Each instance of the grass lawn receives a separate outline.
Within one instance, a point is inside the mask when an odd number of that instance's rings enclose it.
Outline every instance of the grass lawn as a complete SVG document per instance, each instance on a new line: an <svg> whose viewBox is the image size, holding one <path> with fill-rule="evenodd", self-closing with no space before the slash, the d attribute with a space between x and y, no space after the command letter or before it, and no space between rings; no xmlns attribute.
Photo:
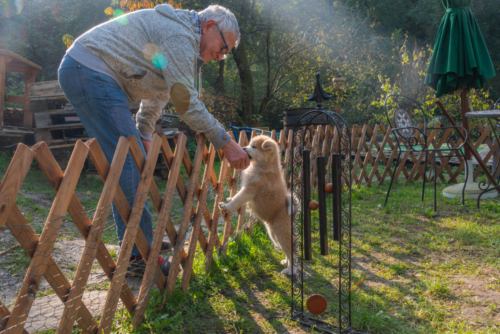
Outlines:
<svg viewBox="0 0 500 334"><path fill-rule="evenodd" d="M500 228L497 222L500 215L500 203L496 200L484 201L480 211L475 208L475 202L469 200L464 207L456 200L446 200L439 196L438 213L434 216L431 190L427 191L425 203L419 201L420 183L405 185L401 183L395 187L387 208L382 207L387 185L353 190L353 284L364 278L358 289L353 290L353 324L357 329L373 333L500 333L500 278L499 267L500 245ZM177 294L164 312L158 312L154 302L150 304L147 321L143 326L145 332L168 328L174 332L199 333L271 333L282 332L299 333L308 331L287 319L289 308L289 280L279 273L282 268L278 263L284 256L275 251L262 230L257 228L252 238L245 237L229 246L228 257L219 257L210 276L203 276L202 271L203 259L201 253L197 258L198 281L193 284L188 295ZM325 277L321 273L331 272L334 268L316 255L312 267L318 266L308 282L312 287L324 286ZM446 185L439 185L440 193Z"/></svg>
<svg viewBox="0 0 500 334"><path fill-rule="evenodd" d="M358 330L373 333L500 333L500 225L500 200L483 200L480 211L475 208L475 201L468 200L463 207L460 201L444 199L441 193L447 184L438 183L438 214L434 215L432 186L427 187L425 203L420 201L421 182L406 184L401 179L393 188L388 205L383 207L388 181L382 185L353 189L352 204L353 284L363 279L362 283L352 292L353 326ZM195 277L186 294L176 291L172 299L161 309L162 295L155 289L148 304L145 322L136 333L303 333L312 331L289 320L290 280L281 274L283 254L275 250L262 227L256 226L252 237L244 235L230 242L227 254L216 255L209 275L204 275L204 256L198 248L194 264ZM40 171L34 168L28 175L16 202L35 229L39 233L50 208L54 193ZM335 280L335 268L327 258L316 255L308 267L308 292L318 292L328 297L332 290L328 284ZM76 190L86 209L95 208L102 188L102 181L90 181L83 177ZM0 269L12 274L25 271L29 262L20 247L0 257ZM123 333L133 332L131 319L126 310L118 311L112 332ZM5 172L10 157L2 156L0 160L0 176ZM105 233L106 243L116 243L113 228ZM318 235L313 233L314 251L319 249ZM0 252L13 244L4 245L0 238ZM63 231L72 231L65 223ZM181 208L175 205L175 216ZM165 185L163 181L159 186L160 192ZM71 267L67 271L71 278Z"/></svg>

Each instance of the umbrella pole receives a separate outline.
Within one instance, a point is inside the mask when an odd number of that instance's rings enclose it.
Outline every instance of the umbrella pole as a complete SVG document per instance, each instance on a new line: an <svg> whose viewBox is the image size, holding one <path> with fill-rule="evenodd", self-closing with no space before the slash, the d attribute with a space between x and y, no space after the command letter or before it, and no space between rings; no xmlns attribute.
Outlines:
<svg viewBox="0 0 500 334"><path fill-rule="evenodd" d="M469 127L469 123L468 119L465 115L468 109L468 100L467 89L465 86L462 90L461 95L461 103L462 115L463 127L469 132L470 128ZM468 161L472 159L472 155L471 150L468 146L465 146L465 159Z"/></svg>
<svg viewBox="0 0 500 334"><path fill-rule="evenodd" d="M465 86L462 90L461 95L462 122L463 127L470 133L469 120L467 116L466 118L466 114L469 110L468 92L468 88ZM472 150L467 144L464 148L464 152L465 162L467 165L466 171L468 174L468 178L469 182L473 183L474 178L472 156Z"/></svg>

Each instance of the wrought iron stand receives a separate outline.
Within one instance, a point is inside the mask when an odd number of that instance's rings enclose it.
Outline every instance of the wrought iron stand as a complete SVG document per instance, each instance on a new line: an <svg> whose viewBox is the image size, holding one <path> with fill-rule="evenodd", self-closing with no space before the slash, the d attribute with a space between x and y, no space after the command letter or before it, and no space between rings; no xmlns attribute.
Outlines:
<svg viewBox="0 0 500 334"><path fill-rule="evenodd" d="M324 92L320 80L320 73L316 73L316 81L315 92L308 100L317 102L317 109L309 112L301 117L294 129L292 146L291 173L293 206L292 211L292 235L293 255L291 287L291 318L306 326L328 333L354 333L351 327L351 188L352 181L351 174L352 165L350 157L351 149L351 135L348 125L342 117L335 112L323 109L322 101L332 98ZM332 284L333 300L338 300L338 305L333 308L338 309L338 313L327 312L321 319L304 308L304 295L310 294L304 279L304 264L313 259L311 236L311 211L308 205L311 198L311 177L318 177L318 185L320 254L334 262L338 269L338 285ZM306 137L315 118L324 115L328 117L334 135L331 156L323 157L316 157L316 161L311 161ZM333 192L329 197L325 190L325 166L327 162L331 163ZM318 172L311 175L311 165L316 162ZM334 246L329 249L329 244Z"/></svg>

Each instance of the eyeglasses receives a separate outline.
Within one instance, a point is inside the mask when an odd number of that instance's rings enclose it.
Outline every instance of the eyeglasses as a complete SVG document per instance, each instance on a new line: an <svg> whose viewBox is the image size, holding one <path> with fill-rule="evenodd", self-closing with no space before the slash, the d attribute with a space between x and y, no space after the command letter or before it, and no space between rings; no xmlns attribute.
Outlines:
<svg viewBox="0 0 500 334"><path fill-rule="evenodd" d="M228 49L229 49L224 37L216 22L216 25L219 30L221 36L224 43L224 47L220 49L220 51L219 53L224 55L225 56L221 59L225 59L226 58L228 53Z"/></svg>

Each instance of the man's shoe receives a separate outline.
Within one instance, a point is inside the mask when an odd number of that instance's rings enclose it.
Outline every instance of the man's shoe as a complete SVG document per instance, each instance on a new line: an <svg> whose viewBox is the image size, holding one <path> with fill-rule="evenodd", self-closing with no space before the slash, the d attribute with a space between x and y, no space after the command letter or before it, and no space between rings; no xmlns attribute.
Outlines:
<svg viewBox="0 0 500 334"><path fill-rule="evenodd" d="M171 250L172 248L172 246L170 242L166 241L162 241L161 250L162 251Z"/></svg>
<svg viewBox="0 0 500 334"><path fill-rule="evenodd" d="M131 258L127 270L126 276L135 276L140 277L144 276L146 268L146 263L143 258L143 257L139 255ZM166 261L159 255L158 261L160 268L165 276L168 276L169 271L170 267L170 262Z"/></svg>
<svg viewBox="0 0 500 334"><path fill-rule="evenodd" d="M172 249L172 246L170 242L162 240L162 243L160 251L166 251ZM155 234L155 231L153 231L153 234Z"/></svg>
<svg viewBox="0 0 500 334"><path fill-rule="evenodd" d="M166 278L169 274L170 267L170 263L169 261L165 261L163 258L159 257L158 260L158 262L162 271L162 272Z"/></svg>

